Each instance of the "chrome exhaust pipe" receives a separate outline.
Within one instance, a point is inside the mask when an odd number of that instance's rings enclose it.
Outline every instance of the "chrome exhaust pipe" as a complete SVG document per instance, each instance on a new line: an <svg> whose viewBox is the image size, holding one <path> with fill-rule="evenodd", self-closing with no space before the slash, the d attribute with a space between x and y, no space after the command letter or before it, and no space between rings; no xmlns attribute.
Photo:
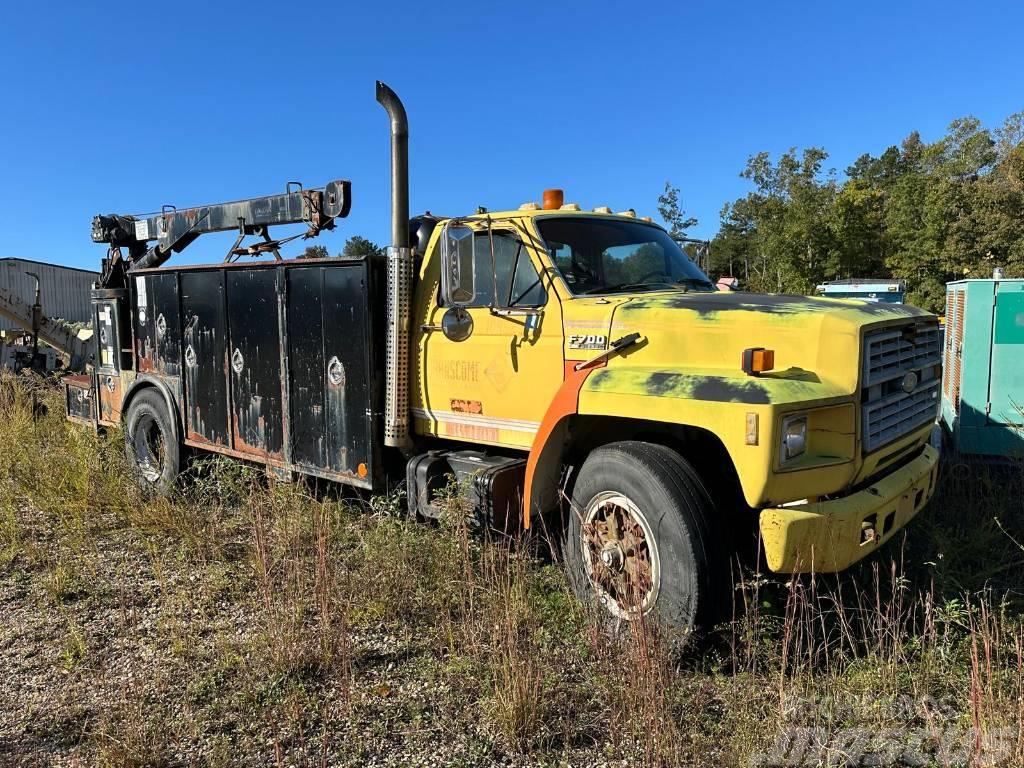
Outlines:
<svg viewBox="0 0 1024 768"><path fill-rule="evenodd" d="M376 99L387 112L390 122L391 151L392 231L392 247L409 247L408 149L408 123L405 108L396 93L388 86L380 81L376 81Z"/></svg>
<svg viewBox="0 0 1024 768"><path fill-rule="evenodd" d="M387 250L387 308L384 436L385 446L404 448L410 447L408 390L409 338L413 274L413 261L410 247L408 177L408 123L404 106L395 92L381 81L376 81L376 99L386 111L390 120L391 156L391 201L392 241Z"/></svg>

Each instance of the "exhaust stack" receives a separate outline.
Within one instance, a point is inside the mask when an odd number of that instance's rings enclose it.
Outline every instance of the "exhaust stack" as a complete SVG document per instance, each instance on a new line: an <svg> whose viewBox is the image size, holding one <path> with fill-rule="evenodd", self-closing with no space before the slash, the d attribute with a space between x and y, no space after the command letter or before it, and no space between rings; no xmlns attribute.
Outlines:
<svg viewBox="0 0 1024 768"><path fill-rule="evenodd" d="M409 427L408 380L409 338L412 280L412 255L410 247L408 180L408 123L404 106L395 92L381 81L376 81L376 99L386 111L390 120L391 158L391 194L392 243L387 249L387 309L384 434L385 446L404 448L410 446Z"/></svg>

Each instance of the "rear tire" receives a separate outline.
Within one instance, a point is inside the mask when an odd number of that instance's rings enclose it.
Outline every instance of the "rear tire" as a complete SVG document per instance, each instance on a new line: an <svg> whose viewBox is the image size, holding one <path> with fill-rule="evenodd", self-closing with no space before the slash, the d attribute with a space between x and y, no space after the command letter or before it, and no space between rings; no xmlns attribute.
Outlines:
<svg viewBox="0 0 1024 768"><path fill-rule="evenodd" d="M171 490L180 472L181 449L173 422L164 399L156 389L148 388L137 394L129 405L125 421L126 454L138 483L142 489L165 495Z"/></svg>
<svg viewBox="0 0 1024 768"><path fill-rule="evenodd" d="M713 531L714 503L691 465L676 452L656 444L630 441L610 444L594 450L584 462L574 486L564 549L569 579L576 595L586 603L596 603L612 620L630 620L649 615L672 628L689 632L710 628L723 606L723 591L728 581L728 564L720 553L721 546Z"/></svg>

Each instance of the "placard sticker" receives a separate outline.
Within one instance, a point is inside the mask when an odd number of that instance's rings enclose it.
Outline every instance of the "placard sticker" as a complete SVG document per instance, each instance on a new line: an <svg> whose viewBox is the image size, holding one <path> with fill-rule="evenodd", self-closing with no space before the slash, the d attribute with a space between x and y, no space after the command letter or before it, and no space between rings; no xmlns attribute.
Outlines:
<svg viewBox="0 0 1024 768"><path fill-rule="evenodd" d="M136 240L144 241L150 238L148 220L144 219L135 221L135 236Z"/></svg>
<svg viewBox="0 0 1024 768"><path fill-rule="evenodd" d="M145 277L139 276L135 276L135 283L137 299L137 302L140 307L144 307L148 306Z"/></svg>

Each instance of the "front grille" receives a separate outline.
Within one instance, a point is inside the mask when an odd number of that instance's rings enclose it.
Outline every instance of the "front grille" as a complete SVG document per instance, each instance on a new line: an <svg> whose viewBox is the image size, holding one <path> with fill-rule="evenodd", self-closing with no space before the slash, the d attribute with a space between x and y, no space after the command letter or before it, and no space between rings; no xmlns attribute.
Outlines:
<svg viewBox="0 0 1024 768"><path fill-rule="evenodd" d="M939 400L941 353L941 344L937 322L912 323L869 333L864 340L862 403L863 444L865 453L870 453L936 419ZM903 389L910 383L906 379L908 373L916 373L917 381L909 393Z"/></svg>
<svg viewBox="0 0 1024 768"><path fill-rule="evenodd" d="M941 346L938 325L934 323L919 323L870 333L865 340L864 371L864 388L894 379L901 379L908 372L941 363Z"/></svg>

